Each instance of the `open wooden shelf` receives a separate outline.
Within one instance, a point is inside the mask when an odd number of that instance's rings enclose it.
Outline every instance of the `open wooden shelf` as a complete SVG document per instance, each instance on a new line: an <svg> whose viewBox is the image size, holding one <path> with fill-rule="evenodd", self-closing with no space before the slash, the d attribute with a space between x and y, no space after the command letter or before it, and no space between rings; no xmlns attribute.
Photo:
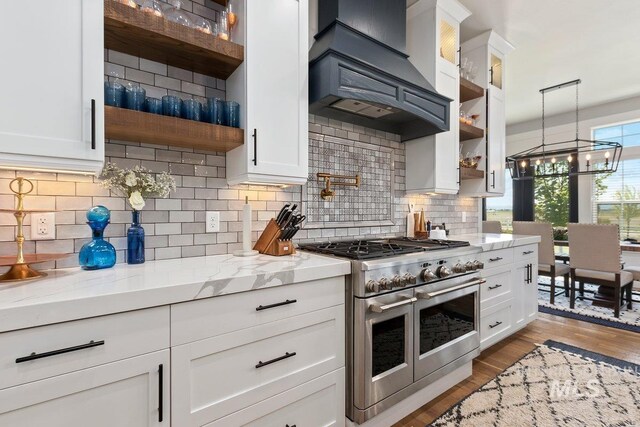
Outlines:
<svg viewBox="0 0 640 427"><path fill-rule="evenodd" d="M483 88L476 84L464 78L460 77L460 102L466 102L475 99L483 97L485 92Z"/></svg>
<svg viewBox="0 0 640 427"><path fill-rule="evenodd" d="M485 178L485 174L483 170L481 170L470 168L464 167L460 167L460 180L481 179Z"/></svg>
<svg viewBox="0 0 640 427"><path fill-rule="evenodd" d="M460 122L459 125L460 126L459 131L460 136L459 138L460 142L468 140L481 138L484 137L484 130L480 128Z"/></svg>
<svg viewBox="0 0 640 427"><path fill-rule="evenodd" d="M105 130L106 138L113 139L148 143L153 144L206 150L220 152L226 152L244 144L244 129L216 125L189 120L114 107L105 105Z"/></svg>
<svg viewBox="0 0 640 427"><path fill-rule="evenodd" d="M105 47L111 49L219 78L226 79L244 60L244 47L235 43L223 40L195 29L186 27L181 25L110 0L105 0L104 5Z"/></svg>

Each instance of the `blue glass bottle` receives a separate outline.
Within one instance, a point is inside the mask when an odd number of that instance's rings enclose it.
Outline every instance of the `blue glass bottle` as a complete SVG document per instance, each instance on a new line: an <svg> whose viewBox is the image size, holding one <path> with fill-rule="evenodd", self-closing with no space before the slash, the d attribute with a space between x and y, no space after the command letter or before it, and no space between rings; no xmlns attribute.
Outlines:
<svg viewBox="0 0 640 427"><path fill-rule="evenodd" d="M143 228L140 224L140 211L134 210L132 213L132 223L127 232L127 264L140 264L145 262L145 233Z"/></svg>
<svg viewBox="0 0 640 427"><path fill-rule="evenodd" d="M110 216L110 212L105 206L95 206L88 210L86 215L87 223L92 228L92 241L85 244L81 249L79 255L79 262L82 268L88 270L93 270L113 267L116 262L116 251L113 245L103 239L104 230L109 223Z"/></svg>

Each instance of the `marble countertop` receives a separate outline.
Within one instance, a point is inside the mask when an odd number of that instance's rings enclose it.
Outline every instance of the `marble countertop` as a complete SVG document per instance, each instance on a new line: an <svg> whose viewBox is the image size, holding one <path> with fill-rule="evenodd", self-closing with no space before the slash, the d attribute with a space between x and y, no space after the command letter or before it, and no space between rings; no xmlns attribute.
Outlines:
<svg viewBox="0 0 640 427"><path fill-rule="evenodd" d="M291 256L275 257L263 255L247 258L226 255L154 261L139 265L120 264L110 269L91 271L84 271L78 268L50 270L48 277L37 281L0 285L0 332L157 306L289 284L350 274L352 265L347 261L303 252Z"/></svg>
<svg viewBox="0 0 640 427"><path fill-rule="evenodd" d="M474 234L453 235L449 238L453 240L461 240L468 241L473 246L480 247L484 252L488 251L539 243L541 239L537 236L505 234L483 233L476 233Z"/></svg>

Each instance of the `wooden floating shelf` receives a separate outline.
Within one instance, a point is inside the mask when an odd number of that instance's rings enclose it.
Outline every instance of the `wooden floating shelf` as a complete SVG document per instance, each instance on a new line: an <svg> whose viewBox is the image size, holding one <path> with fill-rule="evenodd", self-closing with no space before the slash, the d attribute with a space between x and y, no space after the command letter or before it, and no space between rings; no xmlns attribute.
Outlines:
<svg viewBox="0 0 640 427"><path fill-rule="evenodd" d="M228 78L244 60L244 47L235 43L223 40L195 29L184 26L113 1L107 0L104 5L105 47L129 54L164 63L177 67L224 79Z"/></svg>
<svg viewBox="0 0 640 427"><path fill-rule="evenodd" d="M244 129L223 126L137 111L109 106L105 106L105 130L106 138L120 140L140 142L152 144L198 149L219 152L226 152L240 146L244 143Z"/></svg>
<svg viewBox="0 0 640 427"><path fill-rule="evenodd" d="M480 128L460 122L459 124L460 142L469 140L473 139L484 138L484 130Z"/></svg>
<svg viewBox="0 0 640 427"><path fill-rule="evenodd" d="M485 92L483 88L476 84L464 78L460 77L460 102L466 102L475 99L483 97Z"/></svg>
<svg viewBox="0 0 640 427"><path fill-rule="evenodd" d="M460 180L481 179L485 178L485 174L483 170L481 170L470 168L464 167L460 167Z"/></svg>

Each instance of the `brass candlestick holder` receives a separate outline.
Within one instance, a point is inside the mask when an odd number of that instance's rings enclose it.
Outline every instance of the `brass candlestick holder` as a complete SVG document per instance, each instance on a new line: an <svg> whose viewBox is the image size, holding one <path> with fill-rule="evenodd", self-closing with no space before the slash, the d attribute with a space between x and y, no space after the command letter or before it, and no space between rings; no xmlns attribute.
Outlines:
<svg viewBox="0 0 640 427"><path fill-rule="evenodd" d="M24 197L33 191L33 183L27 179L19 177L10 182L9 186L10 190L14 193L17 201L15 209L0 209L0 212L7 213L12 213L16 219L17 225L16 239L17 249L17 256L0 256L0 266L9 266L10 268L6 273L0 276L0 282L19 281L34 279L47 276L46 273L37 271L31 268L29 264L34 264L61 259L69 255L62 253L24 254L23 250L25 239L23 232L23 226L25 215L32 213L38 213L51 212L46 210L24 210Z"/></svg>

